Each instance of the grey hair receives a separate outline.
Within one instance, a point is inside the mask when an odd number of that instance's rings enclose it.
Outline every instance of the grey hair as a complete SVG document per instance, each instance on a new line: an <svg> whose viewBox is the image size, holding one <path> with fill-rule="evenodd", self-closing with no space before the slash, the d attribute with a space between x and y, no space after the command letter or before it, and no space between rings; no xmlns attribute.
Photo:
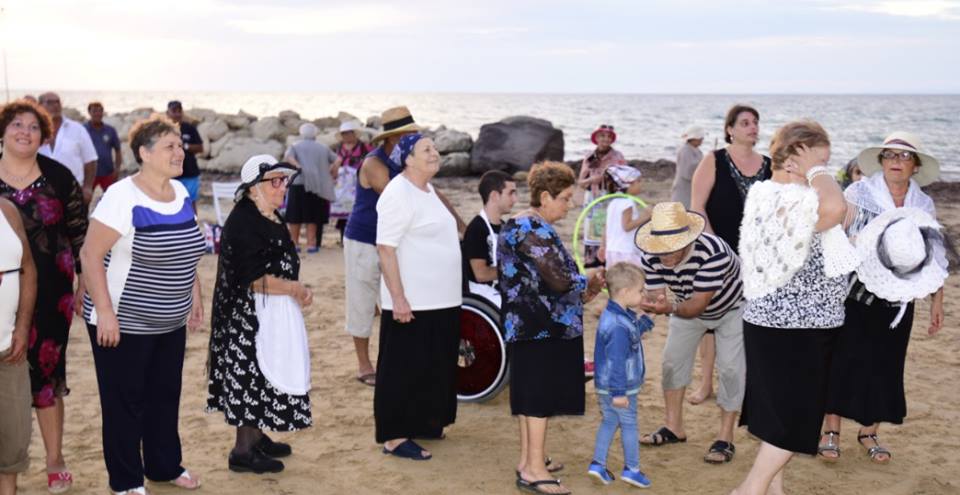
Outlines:
<svg viewBox="0 0 960 495"><path fill-rule="evenodd" d="M308 139L315 139L318 133L318 129L316 125L308 122L303 124L299 128L299 134L301 138Z"/></svg>

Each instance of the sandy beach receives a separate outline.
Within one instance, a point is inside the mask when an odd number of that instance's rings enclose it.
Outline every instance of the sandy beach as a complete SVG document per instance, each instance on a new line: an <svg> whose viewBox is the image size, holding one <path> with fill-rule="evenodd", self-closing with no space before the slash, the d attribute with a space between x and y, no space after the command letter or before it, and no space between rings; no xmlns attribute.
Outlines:
<svg viewBox="0 0 960 495"><path fill-rule="evenodd" d="M180 427L185 466L203 479L202 494L336 494L415 493L422 495L464 493L515 494L513 471L518 457L517 426L509 414L508 389L486 404L460 404L457 421L447 432L446 440L423 442L435 455L430 462L413 462L385 456L373 439L373 389L355 381L356 364L351 339L343 331L344 308L343 257L333 229L328 225L321 252L305 256L300 277L314 289L315 303L305 311L312 354L313 406L314 428L297 433L274 436L293 445L294 455L284 460L287 470L275 475L236 474L228 471L226 456L234 441L234 430L226 425L221 414L205 414L208 327L189 336L183 378ZM845 420L841 437L842 457L837 464L826 464L814 458L799 455L791 462L786 479L787 490L799 494L960 494L960 388L960 306L956 299L960 277L948 278L945 327L936 338L927 336L928 305L918 304L906 372L908 415L904 425L881 427L881 438L894 457L887 466L873 465L856 441L856 424ZM701 459L719 424L713 400L685 408L687 444L641 449L641 466L653 482L651 493L726 494L742 480L752 463L758 444L743 428L736 431L737 454L731 465L706 465ZM74 320L69 344L67 372L71 393L66 399L65 456L75 480L72 493L109 493L101 448L99 401L89 341L83 322ZM547 443L549 455L567 466L559 475L574 493L628 494L636 489L619 482L607 487L595 486L585 474L591 456L599 415L592 383L588 383L586 416L552 420ZM645 340L648 374L640 399L640 427L643 433L660 427L663 415L660 375L661 353L666 337L666 318L657 316L655 331ZM435 184L453 200L467 222L480 209L476 178L436 179ZM22 494L46 494L42 441L35 423L29 472L20 478ZM960 194L955 187L942 186L935 193L941 221L955 237L960 230ZM207 254L199 264L208 321L217 257ZM606 300L602 295L585 310L587 356L591 355L597 318ZM655 202L667 199L670 179L648 179L642 198ZM570 240L578 211L572 211L560 226L563 238ZM618 473L623 456L617 439L611 452L611 469ZM201 219L215 221L209 195L201 201ZM148 489L157 494L184 493L175 487L152 484ZM524 207L529 194L523 185L516 211Z"/></svg>

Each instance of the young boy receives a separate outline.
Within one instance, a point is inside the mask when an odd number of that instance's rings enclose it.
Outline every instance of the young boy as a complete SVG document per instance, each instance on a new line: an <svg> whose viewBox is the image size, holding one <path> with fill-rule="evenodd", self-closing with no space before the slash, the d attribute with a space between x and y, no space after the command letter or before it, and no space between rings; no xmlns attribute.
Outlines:
<svg viewBox="0 0 960 495"><path fill-rule="evenodd" d="M600 319L595 342L594 358L596 365L594 381L603 419L597 433L594 456L587 473L605 485L615 480L614 476L606 467L607 454L618 427L621 432L625 465L621 477L624 482L642 488L650 487L651 482L640 470L637 419L637 396L644 379L645 369L641 335L653 328L653 320L645 314L639 315L629 308L639 306L644 296L644 278L642 269L630 263L620 262L606 269L606 278L610 299Z"/></svg>

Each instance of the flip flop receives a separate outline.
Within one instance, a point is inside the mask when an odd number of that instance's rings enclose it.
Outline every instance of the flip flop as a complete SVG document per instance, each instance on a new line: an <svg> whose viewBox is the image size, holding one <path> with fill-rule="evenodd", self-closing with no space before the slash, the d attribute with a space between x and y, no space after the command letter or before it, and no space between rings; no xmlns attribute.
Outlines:
<svg viewBox="0 0 960 495"><path fill-rule="evenodd" d="M572 492L568 490L563 492L548 492L539 487L545 485L553 485L560 486L561 484L560 480L556 479L550 479L534 481L527 481L521 477L516 480L516 485L520 490L532 493L541 494L564 495L570 495Z"/></svg>
<svg viewBox="0 0 960 495"><path fill-rule="evenodd" d="M371 372L355 377L356 380L365 385L373 387L376 383L376 372Z"/></svg>
<svg viewBox="0 0 960 495"><path fill-rule="evenodd" d="M425 461L431 459L433 455L429 454L423 457L422 452L426 450L411 440L408 439L398 445L392 450L390 450L384 447L382 452L386 455L391 455L418 461Z"/></svg>
<svg viewBox="0 0 960 495"><path fill-rule="evenodd" d="M71 488L73 481L72 474L68 471L60 471L62 472L51 473L47 473L48 479L48 489L49 493L56 494L67 492Z"/></svg>
<svg viewBox="0 0 960 495"><path fill-rule="evenodd" d="M657 447L670 444L679 443L686 443L687 437L681 438L665 426L663 426L651 434L645 435L650 437L650 442L644 442L641 438L640 443L642 445L653 446Z"/></svg>
<svg viewBox="0 0 960 495"><path fill-rule="evenodd" d="M176 478L167 482L182 489L189 490L196 490L200 488L201 484L199 478L195 478L190 474L188 470L184 469L182 473Z"/></svg>

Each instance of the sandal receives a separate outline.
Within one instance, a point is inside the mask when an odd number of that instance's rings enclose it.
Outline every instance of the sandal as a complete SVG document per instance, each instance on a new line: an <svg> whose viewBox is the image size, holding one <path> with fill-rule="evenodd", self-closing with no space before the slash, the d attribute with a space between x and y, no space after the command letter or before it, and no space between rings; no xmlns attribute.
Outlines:
<svg viewBox="0 0 960 495"><path fill-rule="evenodd" d="M147 495L148 493L145 488L145 487L141 486L136 488L126 490L119 492L111 492L115 495Z"/></svg>
<svg viewBox="0 0 960 495"><path fill-rule="evenodd" d="M382 452L386 455L392 455L397 457L410 459L418 461L425 461L432 458L432 454L423 455L424 449L413 441L408 439L398 445L392 450L387 449L384 445Z"/></svg>
<svg viewBox="0 0 960 495"><path fill-rule="evenodd" d="M365 385L373 387L376 383L376 372L370 372L357 376L356 380Z"/></svg>
<svg viewBox="0 0 960 495"><path fill-rule="evenodd" d="M516 480L516 485L520 490L532 493L554 495L571 495L572 491L552 492L546 491L539 487L545 485L552 485L561 486L561 483L559 479L552 479L533 481L527 481L521 477Z"/></svg>
<svg viewBox="0 0 960 495"><path fill-rule="evenodd" d="M731 462L734 456L736 450L734 444L726 441L718 440L710 446L707 453L704 457L704 461L711 464L722 464ZM720 454L722 459L711 457L711 454Z"/></svg>
<svg viewBox="0 0 960 495"><path fill-rule="evenodd" d="M176 478L169 481L169 483L183 489L190 490L195 490L200 488L201 484L199 478L192 477L188 470L184 469L182 473Z"/></svg>
<svg viewBox="0 0 960 495"><path fill-rule="evenodd" d="M878 439L878 435L876 433L870 434L861 434L862 430L858 434L857 440L863 447L867 449L867 454L874 463L881 464L888 464L892 458L892 453L888 450L880 446ZM862 440L869 439L873 441L875 445L871 447L867 447ZM877 458L882 455L886 455L886 459L879 459Z"/></svg>
<svg viewBox="0 0 960 495"><path fill-rule="evenodd" d="M817 456L826 461L834 462L839 459L841 452L839 444L839 437L840 433L836 431L826 431L821 435L821 440L825 437L827 438L827 442L817 447ZM826 453L832 453L835 455L823 455Z"/></svg>
<svg viewBox="0 0 960 495"><path fill-rule="evenodd" d="M665 426L663 426L651 434L644 435L649 439L646 441L641 437L640 445L656 446L660 446L677 443L686 443L687 437L681 438Z"/></svg>
<svg viewBox="0 0 960 495"><path fill-rule="evenodd" d="M73 480L72 475L68 470L55 473L47 473L48 479L48 492L54 494L65 493L71 488Z"/></svg>

